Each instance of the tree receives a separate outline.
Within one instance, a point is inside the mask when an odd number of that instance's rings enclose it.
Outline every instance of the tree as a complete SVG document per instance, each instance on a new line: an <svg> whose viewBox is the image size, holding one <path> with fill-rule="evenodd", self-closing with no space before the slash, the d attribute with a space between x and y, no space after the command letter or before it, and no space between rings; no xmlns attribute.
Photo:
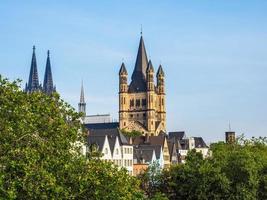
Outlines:
<svg viewBox="0 0 267 200"><path fill-rule="evenodd" d="M169 199L206 199L227 199L227 192L229 184L226 178L221 174L219 169L211 165L208 160L204 160L202 154L193 150L187 154L186 163L184 164L173 166L168 170L164 170L162 177L161 190L166 193Z"/></svg>
<svg viewBox="0 0 267 200"><path fill-rule="evenodd" d="M126 131L125 129L121 129L121 131L125 136L129 137L133 137L142 136L143 134L139 131L134 130L132 131Z"/></svg>
<svg viewBox="0 0 267 200"><path fill-rule="evenodd" d="M211 158L205 159L202 158L201 154L193 150L188 154L185 164L171 167L170 170L164 170L161 177L161 191L164 192L169 199L250 199L266 199L267 189L267 145L266 138L254 138L250 140L247 140L242 137L240 137L235 144L228 144L221 142L211 145L211 149L213 153Z"/></svg>
<svg viewBox="0 0 267 200"><path fill-rule="evenodd" d="M119 170L110 163L106 163L96 159L89 160L81 154L80 150L81 146L76 144L82 144L85 138L82 131L78 113L77 113L55 93L51 97L39 92L27 94L20 89L18 81L10 82L0 76L0 198L3 199L142 199L142 193L139 188L139 182L134 178L129 176L125 170Z"/></svg>
<svg viewBox="0 0 267 200"><path fill-rule="evenodd" d="M138 177L141 182L141 187L144 191L147 197L153 199L162 199L166 198L165 195L161 194L160 191L161 176L161 172L162 170L160 167L159 163L156 161L154 161L154 162L150 164L148 168L142 173L138 176Z"/></svg>

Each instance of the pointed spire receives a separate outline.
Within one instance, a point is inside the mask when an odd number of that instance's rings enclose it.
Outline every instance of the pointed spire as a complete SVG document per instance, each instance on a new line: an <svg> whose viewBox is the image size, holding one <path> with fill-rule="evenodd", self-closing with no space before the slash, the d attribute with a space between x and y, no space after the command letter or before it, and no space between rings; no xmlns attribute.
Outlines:
<svg viewBox="0 0 267 200"><path fill-rule="evenodd" d="M53 93L55 90L55 89L53 85L53 81L51 68L50 57L50 53L48 49L47 53L47 57L46 66L45 72L43 85L43 89L44 93L49 94Z"/></svg>
<svg viewBox="0 0 267 200"><path fill-rule="evenodd" d="M86 114L86 105L84 95L83 81L82 80L81 88L80 101L78 105L78 109L80 113L84 113L85 116Z"/></svg>
<svg viewBox="0 0 267 200"><path fill-rule="evenodd" d="M132 80L129 86L129 92L145 92L147 88L146 87L146 70L148 65L148 61L144 43L143 36L141 35L136 61L134 70L131 78Z"/></svg>
<svg viewBox="0 0 267 200"><path fill-rule="evenodd" d="M82 80L81 90L80 99L80 103L85 103L84 94L83 82Z"/></svg>
<svg viewBox="0 0 267 200"><path fill-rule="evenodd" d="M136 61L134 71L132 75L132 80L138 78L136 77L143 78L145 81L146 77L146 69L148 65L148 61L146 51L144 42L143 37L141 34L140 43L139 41L139 46Z"/></svg>
<svg viewBox="0 0 267 200"><path fill-rule="evenodd" d="M161 64L160 65L157 72L157 76L162 75L164 76L165 75Z"/></svg>
<svg viewBox="0 0 267 200"><path fill-rule="evenodd" d="M124 62L123 61L119 72L120 75L124 73L127 75L128 75Z"/></svg>
<svg viewBox="0 0 267 200"><path fill-rule="evenodd" d="M146 72L149 72L150 71L154 72L154 68L150 59L148 65Z"/></svg>
<svg viewBox="0 0 267 200"><path fill-rule="evenodd" d="M30 71L29 78L27 85L25 89L26 92L30 93L36 91L38 91L40 88L38 75L37 64L35 52L35 46L33 46L33 49L32 58Z"/></svg>

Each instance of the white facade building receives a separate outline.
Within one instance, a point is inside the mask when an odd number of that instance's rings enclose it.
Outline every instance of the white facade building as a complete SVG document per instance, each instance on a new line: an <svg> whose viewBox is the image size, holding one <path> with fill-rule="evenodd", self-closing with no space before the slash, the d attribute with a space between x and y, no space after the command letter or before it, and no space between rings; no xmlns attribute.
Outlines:
<svg viewBox="0 0 267 200"><path fill-rule="evenodd" d="M96 146L98 151L102 153L101 159L104 160L112 162L112 163L120 168L124 167L128 172L131 176L133 172L133 146L129 144L125 136L120 133L119 129L115 128L116 129L95 129L89 130L88 140L87 141L88 147L88 151L90 151L90 147L94 145Z"/></svg>

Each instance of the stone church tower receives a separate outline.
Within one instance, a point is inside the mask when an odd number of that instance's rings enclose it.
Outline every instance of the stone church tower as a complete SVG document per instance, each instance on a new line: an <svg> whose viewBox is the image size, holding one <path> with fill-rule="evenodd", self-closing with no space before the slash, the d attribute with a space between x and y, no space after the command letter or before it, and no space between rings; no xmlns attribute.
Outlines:
<svg viewBox="0 0 267 200"><path fill-rule="evenodd" d="M134 70L132 75L130 84L128 86L128 74L124 63L122 63L119 73L119 115L120 129L124 129L128 131L136 130L149 135L157 135L161 132L166 132L166 120L165 97L165 77L163 69L161 65L160 65L156 74L156 86L154 80L154 68L152 64L151 60L148 61L143 38L141 34L141 36L137 56Z"/></svg>

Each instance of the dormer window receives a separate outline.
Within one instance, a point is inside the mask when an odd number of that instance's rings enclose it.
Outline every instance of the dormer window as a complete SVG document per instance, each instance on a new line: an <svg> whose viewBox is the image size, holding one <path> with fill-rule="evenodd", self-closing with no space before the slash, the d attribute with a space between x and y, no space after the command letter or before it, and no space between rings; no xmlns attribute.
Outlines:
<svg viewBox="0 0 267 200"><path fill-rule="evenodd" d="M108 154L108 148L105 148L105 154Z"/></svg>
<svg viewBox="0 0 267 200"><path fill-rule="evenodd" d="M120 154L119 153L119 150L117 148L116 150L116 155Z"/></svg>

